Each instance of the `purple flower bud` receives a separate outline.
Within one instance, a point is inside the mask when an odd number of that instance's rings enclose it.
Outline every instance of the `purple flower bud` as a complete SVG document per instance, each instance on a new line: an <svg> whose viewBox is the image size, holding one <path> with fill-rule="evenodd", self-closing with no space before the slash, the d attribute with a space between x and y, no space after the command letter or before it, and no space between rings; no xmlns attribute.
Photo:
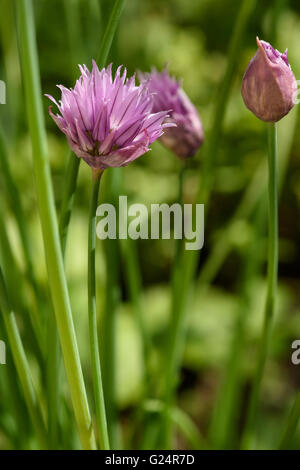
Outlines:
<svg viewBox="0 0 300 470"><path fill-rule="evenodd" d="M258 48L257 54L251 60L243 78L242 87L242 95L246 106L259 118L264 121L271 122L277 122L287 114L295 104L297 93L297 83L288 61L287 50L282 54L265 41L261 41L256 37Z"/></svg>
<svg viewBox="0 0 300 470"><path fill-rule="evenodd" d="M166 129L160 140L164 145L172 150L179 158L184 159L193 156L202 144L204 139L202 124L197 111L181 87L181 83L169 76L167 67L160 73L154 68L150 74L139 74L141 82L146 84L150 92L154 94L154 102L153 109L155 112L168 111L169 116L165 121L175 123L176 127Z"/></svg>
<svg viewBox="0 0 300 470"><path fill-rule="evenodd" d="M126 79L126 69L121 73L121 65L112 79L111 65L99 71L94 60L91 73L85 65L80 66L81 76L76 83L74 89L68 89L61 85L58 86L63 94L59 105L52 96L47 95L57 106L60 114L53 114L50 105L49 113L59 128L66 136L70 147L78 157L82 158L94 169L102 170L108 167L114 167L125 166L149 150L149 145L163 134L163 129L175 124L162 122L169 116L166 110L152 114L153 98L150 92L143 85L135 86L135 76Z"/></svg>

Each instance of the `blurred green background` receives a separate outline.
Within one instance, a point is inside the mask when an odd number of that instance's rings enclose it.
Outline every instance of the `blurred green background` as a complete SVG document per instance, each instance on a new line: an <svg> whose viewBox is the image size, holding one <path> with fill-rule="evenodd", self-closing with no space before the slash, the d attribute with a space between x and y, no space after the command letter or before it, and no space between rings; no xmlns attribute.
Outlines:
<svg viewBox="0 0 300 470"><path fill-rule="evenodd" d="M237 435L242 424L262 325L264 303L267 231L267 199L261 184L266 160L266 128L244 106L240 92L242 76L256 49L255 36L270 41L282 52L288 46L290 62L296 78L300 77L300 6L298 1L259 0L248 25L228 106L218 155L212 199L205 226L205 241L198 268L199 282L189 311L187 337L178 398L179 406L189 414L203 435L207 436L226 366L236 320L242 308L245 319L245 344L239 378L241 394L237 407ZM160 69L168 62L171 74L183 80L183 88L195 104L203 121L205 134L209 136L214 100L226 66L228 47L240 0L127 0L109 58L115 65L124 64L130 75L137 70L149 71L152 65ZM299 213L300 193L300 134L296 107L279 125L282 185L279 216L280 230L279 297L271 350L263 382L257 444L258 448L276 447L283 424L300 384L299 368L291 363L291 342L300 337ZM34 0L36 26L43 92L59 98L58 84L72 87L78 74L77 63L85 63L90 68L92 58L97 56L100 38L111 8L110 0ZM0 50L0 78L7 84L7 105L0 105L0 122L8 144L10 161L26 212L39 280L47 288L47 279L36 199L29 137L19 70L12 1L0 0L1 45ZM173 240L137 241L144 289L144 316L153 341L151 363L154 386L153 396L158 396L164 372L161 357L169 315L170 293L169 286L174 247ZM90 169L82 163L70 227L66 256L67 276L85 377L91 390L88 339L86 274L87 216L88 209ZM125 270L121 269L122 299L117 315L118 335L117 343L118 401L124 435L132 433L131 421L142 393L143 369L141 344L131 304L128 300ZM176 202L180 161L156 141L150 152L123 170L122 194L128 195L131 202L151 203ZM68 151L66 140L48 116L48 99L44 97L44 107L55 196L58 209L62 198L63 177ZM5 182L0 171L1 195L3 210L0 215L7 228L15 257L21 268L24 264L13 210L5 195ZM184 202L194 201L206 146L189 162L184 185ZM105 297L105 262L101 242L97 241L98 300L100 318L103 312ZM0 398L0 448L10 448L10 442L2 428L13 426L13 409ZM33 370L39 374L30 337L25 336L24 340ZM212 257L219 262L225 248L225 256L216 273L208 271ZM248 208L234 216L246 192ZM184 449L189 445L179 432L176 446ZM300 448L300 431L290 447ZM20 325L26 323L26 316L20 316ZM8 364L0 367L0 378ZM9 391L1 390L6 397Z"/></svg>

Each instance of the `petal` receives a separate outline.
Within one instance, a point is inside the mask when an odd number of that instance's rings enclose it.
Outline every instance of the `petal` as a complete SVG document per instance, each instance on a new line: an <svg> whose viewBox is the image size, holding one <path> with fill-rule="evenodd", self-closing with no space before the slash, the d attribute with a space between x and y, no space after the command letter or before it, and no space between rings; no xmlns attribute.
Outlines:
<svg viewBox="0 0 300 470"><path fill-rule="evenodd" d="M142 128L143 124L144 117L142 115L138 116L137 116L130 120L125 122L116 132L115 135L115 144L119 147L125 146L129 145L138 134Z"/></svg>
<svg viewBox="0 0 300 470"><path fill-rule="evenodd" d="M49 114L54 121L56 123L60 130L64 132L64 130L63 130L66 126L67 125L65 120L59 115L55 115L52 111L52 106L49 106L48 110Z"/></svg>
<svg viewBox="0 0 300 470"><path fill-rule="evenodd" d="M83 150L86 151L89 149L93 148L93 146L85 132L81 127L77 119L76 118L75 123L76 129L79 142Z"/></svg>
<svg viewBox="0 0 300 470"><path fill-rule="evenodd" d="M98 110L98 116L97 116L94 124L94 128L92 134L92 136L95 141L102 142L105 138L107 135L109 131L109 118L106 104L101 103Z"/></svg>
<svg viewBox="0 0 300 470"><path fill-rule="evenodd" d="M115 133L115 131L111 131L106 137L102 143L99 148L99 153L104 154L108 154L110 151L114 143Z"/></svg>
<svg viewBox="0 0 300 470"><path fill-rule="evenodd" d="M106 167L116 167L125 166L134 160L141 156L149 150L148 146L144 145L142 143L135 145L131 145L115 151L106 156L97 157L101 159L102 165L106 165Z"/></svg>

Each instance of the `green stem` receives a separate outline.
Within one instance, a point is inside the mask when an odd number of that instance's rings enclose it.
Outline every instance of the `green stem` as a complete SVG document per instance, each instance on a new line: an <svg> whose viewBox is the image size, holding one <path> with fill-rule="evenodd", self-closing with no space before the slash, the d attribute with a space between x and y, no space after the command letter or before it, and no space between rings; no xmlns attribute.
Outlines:
<svg viewBox="0 0 300 470"><path fill-rule="evenodd" d="M41 412L32 382L31 374L23 346L14 314L10 307L5 283L2 271L0 267L0 307L4 318L4 322L9 343L13 356L14 361L24 394L26 402L39 443L42 449L47 449L47 435Z"/></svg>
<svg viewBox="0 0 300 470"><path fill-rule="evenodd" d="M269 144L268 161L268 172L269 176L268 183L268 188L269 200L268 198L269 212L268 220L269 228L268 267L267 290L267 295L265 308L263 329L259 347L256 371L250 397L242 443L242 448L247 448L251 445L255 424L261 385L265 366L270 344L275 305L277 287L278 267L278 195L277 172L277 123L272 123L268 125L268 140Z"/></svg>
<svg viewBox="0 0 300 470"><path fill-rule="evenodd" d="M288 419L285 427L280 441L279 448L281 450L285 450L289 449L292 440L296 431L299 422L300 412L300 392L298 392L295 401L288 417Z"/></svg>
<svg viewBox="0 0 300 470"><path fill-rule="evenodd" d="M99 435L100 448L104 450L109 450L109 444L104 397L102 382L98 335L97 330L96 290L95 261L96 237L96 213L99 189L102 172L93 171L91 195L90 200L89 222L88 239L88 305L89 321L90 339L91 359L93 375L94 395L95 399L97 423Z"/></svg>
<svg viewBox="0 0 300 470"><path fill-rule="evenodd" d="M49 283L60 339L71 396L78 428L83 448L88 449L95 449L95 441L83 378L68 292L59 240L50 170L47 154L46 137L41 98L41 91L32 4L31 0L16 0L20 50L20 57L22 64L22 70L28 118L32 142L37 193L48 272Z"/></svg>

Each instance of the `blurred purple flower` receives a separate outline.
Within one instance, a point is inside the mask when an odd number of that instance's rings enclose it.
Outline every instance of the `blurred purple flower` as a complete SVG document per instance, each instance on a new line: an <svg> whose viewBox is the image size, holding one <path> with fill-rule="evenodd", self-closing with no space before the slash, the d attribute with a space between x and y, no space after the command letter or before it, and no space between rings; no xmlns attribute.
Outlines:
<svg viewBox="0 0 300 470"><path fill-rule="evenodd" d="M176 123L176 127L167 129L160 139L163 144L174 152L179 158L184 159L193 156L202 144L204 139L204 135L201 121L198 112L181 87L181 82L177 81L168 74L167 66L160 74L156 69L152 69L151 73L139 73L139 77L142 83L147 85L150 93L154 93L154 99L153 112L160 112L164 110L169 110L169 116L166 120L167 122Z"/></svg>
<svg viewBox="0 0 300 470"><path fill-rule="evenodd" d="M111 65L99 71L94 60L91 73L85 65L79 67L82 75L76 82L74 89L68 89L58 84L63 96L58 104L51 95L45 95L58 106L59 114L55 115L49 106L49 113L61 131L66 135L69 145L76 155L82 158L94 169L102 170L108 167L114 167L125 166L149 150L149 145L163 134L163 129L173 124L163 122L168 115L167 109L156 113L152 113L153 97L150 91L143 86L135 86L135 76L126 79L126 69L121 73L122 66L118 67L114 80L112 76Z"/></svg>
<svg viewBox="0 0 300 470"><path fill-rule="evenodd" d="M297 96L297 82L289 64L287 50L282 54L268 43L260 40L256 38L258 49L256 55L252 58L244 75L242 85L242 95L246 106L259 118L264 121L271 122L277 122L287 114L295 104L295 100Z"/></svg>

